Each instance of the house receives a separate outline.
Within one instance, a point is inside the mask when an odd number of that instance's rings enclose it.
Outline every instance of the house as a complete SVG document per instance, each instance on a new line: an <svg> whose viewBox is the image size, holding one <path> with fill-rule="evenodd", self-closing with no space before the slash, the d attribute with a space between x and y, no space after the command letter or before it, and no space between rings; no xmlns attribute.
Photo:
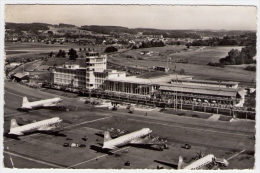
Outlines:
<svg viewBox="0 0 260 173"><path fill-rule="evenodd" d="M153 54L153 51L142 51L138 54L143 55L148 55Z"/></svg>

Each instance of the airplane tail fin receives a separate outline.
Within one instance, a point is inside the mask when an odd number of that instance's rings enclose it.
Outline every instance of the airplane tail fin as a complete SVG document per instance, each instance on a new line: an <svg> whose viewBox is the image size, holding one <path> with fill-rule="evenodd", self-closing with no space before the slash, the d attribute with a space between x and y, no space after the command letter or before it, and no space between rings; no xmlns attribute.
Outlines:
<svg viewBox="0 0 260 173"><path fill-rule="evenodd" d="M105 131L104 134L104 143L113 139L111 137L109 131Z"/></svg>
<svg viewBox="0 0 260 173"><path fill-rule="evenodd" d="M10 129L20 126L16 123L18 122L14 119L12 119L10 125Z"/></svg>
<svg viewBox="0 0 260 173"><path fill-rule="evenodd" d="M22 105L27 104L25 103L29 103L28 99L26 98L28 97L23 97L23 100Z"/></svg>
<svg viewBox="0 0 260 173"><path fill-rule="evenodd" d="M181 156L179 156L178 169L182 169L183 157Z"/></svg>

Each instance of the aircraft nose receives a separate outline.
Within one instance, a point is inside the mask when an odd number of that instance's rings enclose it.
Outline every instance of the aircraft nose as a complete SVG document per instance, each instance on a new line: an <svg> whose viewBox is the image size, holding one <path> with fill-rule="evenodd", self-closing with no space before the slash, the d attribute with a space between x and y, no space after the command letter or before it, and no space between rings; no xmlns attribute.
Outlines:
<svg viewBox="0 0 260 173"><path fill-rule="evenodd" d="M224 163L226 167L229 165L229 162L225 159L224 158Z"/></svg>
<svg viewBox="0 0 260 173"><path fill-rule="evenodd" d="M151 133L153 131L150 129L148 129L148 133Z"/></svg>

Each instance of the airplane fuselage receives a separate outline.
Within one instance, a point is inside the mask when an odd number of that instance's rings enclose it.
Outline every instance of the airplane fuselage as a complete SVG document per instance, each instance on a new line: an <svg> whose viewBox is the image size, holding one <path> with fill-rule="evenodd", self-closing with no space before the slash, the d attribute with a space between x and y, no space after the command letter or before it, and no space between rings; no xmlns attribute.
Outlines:
<svg viewBox="0 0 260 173"><path fill-rule="evenodd" d="M30 109L34 108L45 107L50 106L54 106L61 102L61 99L59 98L52 98L54 99L49 99L43 100L32 102L24 103L21 108L23 109L27 109L30 108Z"/></svg>
<svg viewBox="0 0 260 173"><path fill-rule="evenodd" d="M9 134L20 134L36 131L40 129L42 127L48 126L59 123L62 121L60 118L56 117L54 118L53 118L37 122L25 125L12 128L10 130ZM51 128L49 128L45 130L50 130L53 128L49 127Z"/></svg>
<svg viewBox="0 0 260 173"><path fill-rule="evenodd" d="M117 138L106 142L102 148L109 148L109 146L114 146L118 147L123 146L129 144L136 139L141 138L145 136L146 136L152 132L149 128L145 128L143 129L142 129L138 131L133 132Z"/></svg>
<svg viewBox="0 0 260 173"><path fill-rule="evenodd" d="M200 159L193 162L187 166L182 169L189 170L198 170L203 168L207 165L211 163L212 163L215 158L216 157L212 154L210 154Z"/></svg>

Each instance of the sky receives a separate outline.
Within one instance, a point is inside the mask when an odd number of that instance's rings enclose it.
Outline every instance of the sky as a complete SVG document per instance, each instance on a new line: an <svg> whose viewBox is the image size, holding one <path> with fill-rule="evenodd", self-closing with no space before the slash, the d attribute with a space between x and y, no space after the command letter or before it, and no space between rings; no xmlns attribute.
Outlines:
<svg viewBox="0 0 260 173"><path fill-rule="evenodd" d="M157 5L79 5L6 5L5 12L5 22L24 23L40 22L42 23L57 24L61 23L72 24L79 26L85 25L122 26L130 28L146 28L169 29L213 29L220 30L218 29L235 30L256 30L257 26L257 8L253 6L189 6Z"/></svg>

